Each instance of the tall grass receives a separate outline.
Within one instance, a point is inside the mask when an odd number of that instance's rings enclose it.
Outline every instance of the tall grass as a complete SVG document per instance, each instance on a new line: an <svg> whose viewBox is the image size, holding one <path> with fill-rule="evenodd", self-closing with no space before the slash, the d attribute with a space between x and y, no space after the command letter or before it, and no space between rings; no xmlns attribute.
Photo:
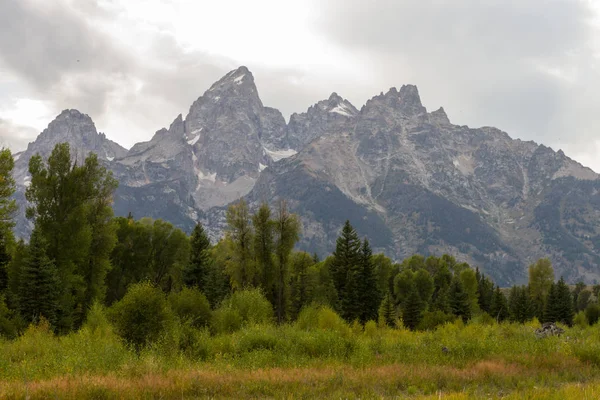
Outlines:
<svg viewBox="0 0 600 400"><path fill-rule="evenodd" d="M66 336L55 336L45 323L31 327L16 340L0 340L0 398L56 398L64 398L211 397L342 397L431 396L438 399L440 390L449 398L475 398L526 395L535 399L535 388L548 388L547 395L565 394L562 398L600 398L587 396L600 393L600 330L599 326L567 328L564 336L537 339L534 334L536 323L525 325L513 324L449 323L433 331L419 332L383 327L370 322L365 328L348 325L329 309L306 309L295 324L277 326L267 323L247 323L233 333L211 333L208 328L198 329L189 324L178 325L158 341L140 351L130 348L116 335L100 309L92 310L87 324L79 331Z"/></svg>

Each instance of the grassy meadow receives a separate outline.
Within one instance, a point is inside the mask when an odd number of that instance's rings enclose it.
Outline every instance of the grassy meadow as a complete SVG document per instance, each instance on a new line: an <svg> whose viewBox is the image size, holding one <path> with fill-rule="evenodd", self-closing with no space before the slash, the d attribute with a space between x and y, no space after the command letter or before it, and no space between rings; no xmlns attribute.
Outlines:
<svg viewBox="0 0 600 400"><path fill-rule="evenodd" d="M126 346L102 314L96 311L81 330L62 336L53 335L46 323L31 326L15 340L0 340L0 399L41 399L184 398L391 398L462 399L498 398L517 399L600 399L600 326L566 328L564 336L536 339L534 332L539 323L520 324L473 321L465 325L460 321L443 325L432 331L415 332L400 328L390 328L370 322L363 327L358 324L349 325L330 310L322 309L302 316L293 325L248 325L235 332L218 334L175 323L166 335L153 344L137 350Z"/></svg>

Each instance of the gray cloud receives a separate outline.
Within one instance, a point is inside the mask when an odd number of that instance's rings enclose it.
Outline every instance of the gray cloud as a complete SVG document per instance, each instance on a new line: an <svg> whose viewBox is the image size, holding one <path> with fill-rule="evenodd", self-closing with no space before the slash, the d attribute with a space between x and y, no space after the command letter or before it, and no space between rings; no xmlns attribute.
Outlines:
<svg viewBox="0 0 600 400"><path fill-rule="evenodd" d="M22 149L26 148L28 143L34 140L38 133L34 128L15 125L5 120L0 119L0 147L7 147L11 149Z"/></svg>
<svg viewBox="0 0 600 400"><path fill-rule="evenodd" d="M382 85L387 82L418 84L425 105L445 106L453 121L473 125L496 125L513 135L567 148L576 152L589 150L590 140L599 137L590 127L597 126L598 116L590 110L600 107L600 95L588 92L590 87L600 87L600 71L595 68L593 49L589 46L595 32L588 20L593 15L588 2L573 0L490 1L470 0L445 1L433 0L378 0L367 2L356 0L334 0L326 2L316 28L332 41L343 47L371 69L374 81ZM560 77L552 72L561 71Z"/></svg>

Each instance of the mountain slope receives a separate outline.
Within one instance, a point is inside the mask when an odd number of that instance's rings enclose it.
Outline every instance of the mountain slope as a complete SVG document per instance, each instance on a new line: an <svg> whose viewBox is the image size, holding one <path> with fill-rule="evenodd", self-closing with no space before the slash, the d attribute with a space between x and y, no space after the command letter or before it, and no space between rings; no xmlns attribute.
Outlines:
<svg viewBox="0 0 600 400"><path fill-rule="evenodd" d="M540 257L551 256L559 274L572 281L582 278L589 282L600 279L600 181L598 175L558 152L537 143L514 140L498 129L487 127L476 129L452 124L443 108L429 113L423 105L416 87L409 84L372 98L359 110L336 93L308 108L307 112L291 115L288 125L278 110L263 106L251 72L243 66L226 74L192 104L185 118L179 114L167 129L159 129L151 139L126 150L97 133L91 118L71 109L61 113L26 151L17 155L16 179L20 187L16 197L24 207L23 193L27 182L27 159L37 151L46 157L57 142L70 142L79 160L93 150L113 170L120 183L114 202L115 214L163 218L188 231L200 219L215 239L222 233L226 206L244 195L254 208L264 201L287 199L293 211L301 216L304 228L300 248L323 255L330 253L343 222L349 218L360 234L369 237L374 248L398 260L417 252L427 254L448 253L479 266L501 284L525 281L527 265ZM18 221L18 234L27 235L28 225L21 214Z"/></svg>

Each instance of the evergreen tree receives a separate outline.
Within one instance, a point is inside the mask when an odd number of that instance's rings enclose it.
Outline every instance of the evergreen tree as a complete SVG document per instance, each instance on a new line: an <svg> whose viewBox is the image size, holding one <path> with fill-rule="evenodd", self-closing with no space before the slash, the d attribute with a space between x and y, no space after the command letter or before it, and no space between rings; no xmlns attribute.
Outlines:
<svg viewBox="0 0 600 400"><path fill-rule="evenodd" d="M499 287L497 287L493 294L490 306L489 313L491 316L499 322L503 321L509 317L509 313L508 304L507 300L505 296L501 291Z"/></svg>
<svg viewBox="0 0 600 400"><path fill-rule="evenodd" d="M351 322L360 318L362 308L360 302L360 272L355 266L348 271L345 284L344 295L340 300L341 315L346 321Z"/></svg>
<svg viewBox="0 0 600 400"><path fill-rule="evenodd" d="M415 285L413 284L402 306L402 318L404 326L411 330L415 330L422 318L423 314L423 303L417 289Z"/></svg>
<svg viewBox="0 0 600 400"><path fill-rule="evenodd" d="M542 322L557 322L560 318L559 313L560 315L557 287L555 283L553 282L550 287L546 298L544 301L545 305Z"/></svg>
<svg viewBox="0 0 600 400"><path fill-rule="evenodd" d="M295 320L304 306L308 305L313 297L313 291L316 285L318 277L311 275L310 267L313 265L314 261L313 257L304 252L293 253L291 262L292 270L290 282L290 319Z"/></svg>
<svg viewBox="0 0 600 400"><path fill-rule="evenodd" d="M573 305L573 301L571 293L569 288L562 276L556 286L557 298L557 305L558 321L566 325L571 326L573 325L574 312Z"/></svg>
<svg viewBox="0 0 600 400"><path fill-rule="evenodd" d="M45 240L38 230L34 229L30 241L28 255L25 261L21 275L19 295L19 308L23 319L27 322L34 322L38 321L40 317L44 317L51 323L56 323L57 301L59 294L59 283L55 266L46 254L46 245Z"/></svg>
<svg viewBox="0 0 600 400"><path fill-rule="evenodd" d="M469 294L464 290L462 282L460 278L454 278L450 286L449 291L449 303L451 312L456 316L461 317L465 323L471 318L471 302L469 298Z"/></svg>
<svg viewBox="0 0 600 400"><path fill-rule="evenodd" d="M296 215L289 213L286 202L283 200L280 200L274 225L275 241L275 253L277 258L275 284L276 292L276 314L278 322L281 323L285 320L288 300L287 298L289 275L289 261L291 252L299 239L300 229L300 221Z"/></svg>
<svg viewBox="0 0 600 400"><path fill-rule="evenodd" d="M380 309L380 315L382 319L387 326L392 327L395 325L396 317L396 313L395 309L394 302L390 293L385 296Z"/></svg>
<svg viewBox="0 0 600 400"><path fill-rule="evenodd" d="M198 222L195 227L190 238L190 253L189 262L185 270L184 280L185 284L191 287L195 287L204 292L206 289L209 270L211 262L210 251L210 241L201 223Z"/></svg>
<svg viewBox="0 0 600 400"><path fill-rule="evenodd" d="M0 229L0 295L4 294L8 287L8 271L11 258L8 252L8 246L7 241L5 237L5 233Z"/></svg>
<svg viewBox="0 0 600 400"><path fill-rule="evenodd" d="M523 323L534 317L534 311L529 294L529 290L525 287L512 286L508 301L509 307L509 312L511 320L518 322Z"/></svg>
<svg viewBox="0 0 600 400"><path fill-rule="evenodd" d="M361 307L360 316L360 320L363 324L370 320L377 321L378 309L382 299L374 269L372 257L372 251L369 243L367 239L365 239L361 248L360 257L360 276L358 293L359 297L359 303Z"/></svg>
<svg viewBox="0 0 600 400"><path fill-rule="evenodd" d="M331 275L339 298L340 312L343 317L350 321L358 317L359 313L355 312L355 305L358 301L358 297L356 292L358 287L357 274L360 262L360 251L361 243L356 232L347 220L336 242L336 246L330 268Z"/></svg>
<svg viewBox="0 0 600 400"><path fill-rule="evenodd" d="M259 286L262 287L264 293L275 309L276 303L275 276L275 269L273 257L274 245L274 223L271 219L271 211L267 203L263 203L256 214L252 218L254 228L255 232L254 237L254 252L256 259L257 269L257 273L259 280Z"/></svg>
<svg viewBox="0 0 600 400"><path fill-rule="evenodd" d="M481 310L490 314L491 304L494 294L494 286L493 282L489 279L477 269L478 281L478 304Z"/></svg>

